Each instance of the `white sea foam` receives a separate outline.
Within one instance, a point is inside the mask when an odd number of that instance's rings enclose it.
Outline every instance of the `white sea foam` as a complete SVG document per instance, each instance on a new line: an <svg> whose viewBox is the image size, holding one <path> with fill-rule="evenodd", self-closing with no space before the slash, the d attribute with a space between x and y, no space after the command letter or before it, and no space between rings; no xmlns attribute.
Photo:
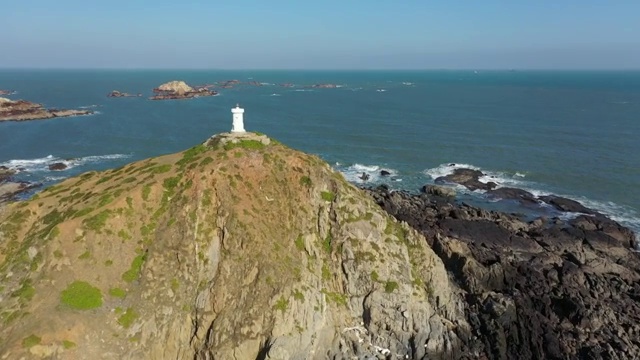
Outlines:
<svg viewBox="0 0 640 360"><path fill-rule="evenodd" d="M93 164L131 157L127 154L106 154L108 155L89 156L77 158L65 159L52 155L34 159L14 159L0 164L2 166L21 172L30 172L30 173L50 171L48 166L57 163L64 163L68 169L87 164Z"/></svg>
<svg viewBox="0 0 640 360"><path fill-rule="evenodd" d="M479 178L479 181L486 183L490 181L496 183L498 188L503 187L513 187L528 191L536 197L551 195L559 196L576 201L587 207L603 214L629 228L636 234L636 238L640 240L638 236L640 233L640 214L628 207L617 204L613 202L605 202L593 200L583 196L577 196L562 194L555 194L544 189L544 185L530 181L525 180L527 173L519 172L506 172L485 170L469 164L450 163L448 164L442 164L434 168L424 170L424 174L429 176L434 180L439 177L448 175L453 173L455 169L462 168L467 168L481 171L486 175ZM481 194L485 192L477 190L472 192L462 185L456 184L455 187L458 192L469 194ZM574 218L580 213L564 212L559 215L560 218L567 220ZM550 209L556 209L551 205L542 202L541 206Z"/></svg>
<svg viewBox="0 0 640 360"><path fill-rule="evenodd" d="M336 169L342 173L347 180L353 183L363 184L366 183L376 183L380 182L384 179L388 179L392 181L401 181L403 180L397 177L397 170L379 166L377 165L366 165L357 163L347 166L341 165L340 163L336 163ZM382 170L389 172L389 175L385 176L380 175ZM361 179L363 174L369 175L367 180Z"/></svg>
<svg viewBox="0 0 640 360"><path fill-rule="evenodd" d="M280 95L282 94L273 93L269 96L276 97L282 96Z"/></svg>
<svg viewBox="0 0 640 360"><path fill-rule="evenodd" d="M425 170L424 173L429 176L434 180L439 177L446 176L451 174L457 169L462 168L466 168L475 170L479 170L479 168L472 165L460 163L448 163L446 164L442 164L437 167L430 169Z"/></svg>

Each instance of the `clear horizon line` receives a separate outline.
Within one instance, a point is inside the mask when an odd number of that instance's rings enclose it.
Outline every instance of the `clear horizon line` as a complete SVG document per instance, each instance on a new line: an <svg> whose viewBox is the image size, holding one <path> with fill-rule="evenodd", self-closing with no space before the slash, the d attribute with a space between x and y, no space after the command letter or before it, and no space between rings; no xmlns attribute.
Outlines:
<svg viewBox="0 0 640 360"><path fill-rule="evenodd" d="M4 67L0 66L0 71L5 70L82 70L139 71L186 71L190 70L197 71L297 71L358 71L362 72L375 71L396 71L400 72L405 71L574 71L578 72L583 71L606 71L610 72L625 71L640 71L640 67L634 68L565 68L561 67L557 68L520 68L516 67L510 68L484 68L480 67L476 68L402 68L243 68L189 67Z"/></svg>

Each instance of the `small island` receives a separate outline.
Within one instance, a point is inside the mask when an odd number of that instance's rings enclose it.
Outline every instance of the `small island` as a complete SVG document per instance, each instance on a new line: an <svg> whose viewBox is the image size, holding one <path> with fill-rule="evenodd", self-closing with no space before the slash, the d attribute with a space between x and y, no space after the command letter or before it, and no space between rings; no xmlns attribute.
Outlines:
<svg viewBox="0 0 640 360"><path fill-rule="evenodd" d="M208 89L207 87L193 88L188 85L183 81L172 81L161 85L152 91L156 94L149 99L157 100L184 99L218 95L218 92Z"/></svg>
<svg viewBox="0 0 640 360"><path fill-rule="evenodd" d="M116 90L113 90L112 92L107 95L107 97L117 97L115 98L124 97L141 97L142 95L141 93L135 94L130 94L125 92L121 92Z"/></svg>
<svg viewBox="0 0 640 360"><path fill-rule="evenodd" d="M45 109L42 104L33 103L25 100L12 100L0 97L0 121L22 121L48 119L52 118L76 116L93 114L94 112L90 110L71 110L49 109Z"/></svg>
<svg viewBox="0 0 640 360"><path fill-rule="evenodd" d="M0 89L0 95L11 95L15 94L15 91L8 90L4 90Z"/></svg>

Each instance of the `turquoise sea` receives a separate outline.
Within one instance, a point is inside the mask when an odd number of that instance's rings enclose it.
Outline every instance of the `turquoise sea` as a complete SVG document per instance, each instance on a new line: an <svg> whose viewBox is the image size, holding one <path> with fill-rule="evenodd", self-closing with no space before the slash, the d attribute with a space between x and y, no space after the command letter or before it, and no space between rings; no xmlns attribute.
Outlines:
<svg viewBox="0 0 640 360"><path fill-rule="evenodd" d="M415 191L456 166L471 166L480 169L501 185L520 187L537 194L557 194L581 201L640 232L640 72L481 71L321 71L113 70L0 70L0 89L15 90L16 94L6 97L37 102L53 108L89 107L97 111L96 115L40 121L0 123L0 165L21 169L18 178L48 185L83 172L117 167L132 161L182 150L201 142L213 134L231 130L231 108L238 102L245 110L245 129L265 133L296 149L319 155L353 182L360 182L358 175L367 171L371 176L369 184L386 183L395 188ZM220 96L187 100L153 101L147 99L154 87L171 80L183 80L194 86L232 79L261 82L263 86L240 85L229 89L218 89ZM459 189L462 199L496 207L495 200ZM106 98L111 90L145 94L140 98ZM71 168L58 172L49 171L47 164L65 161ZM310 88L310 84L338 84L335 88ZM381 169L390 170L392 177L379 177Z"/></svg>

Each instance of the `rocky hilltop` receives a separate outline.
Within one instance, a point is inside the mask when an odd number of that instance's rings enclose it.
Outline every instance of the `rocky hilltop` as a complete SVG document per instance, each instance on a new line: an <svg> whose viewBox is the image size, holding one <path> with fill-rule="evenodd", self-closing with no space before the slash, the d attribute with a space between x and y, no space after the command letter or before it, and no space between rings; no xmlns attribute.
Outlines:
<svg viewBox="0 0 640 360"><path fill-rule="evenodd" d="M92 114L94 111L86 110L68 110L46 109L40 104L34 103L24 100L12 100L5 98L0 98L0 121L22 121L47 119L59 117L66 117Z"/></svg>
<svg viewBox="0 0 640 360"><path fill-rule="evenodd" d="M385 213L369 196L349 183L319 158L295 151L259 134L222 134L184 152L136 162L114 170L84 173L45 190L28 201L11 204L0 216L0 358L224 359L457 358L471 334L457 286L449 280L445 266L420 233Z"/></svg>

